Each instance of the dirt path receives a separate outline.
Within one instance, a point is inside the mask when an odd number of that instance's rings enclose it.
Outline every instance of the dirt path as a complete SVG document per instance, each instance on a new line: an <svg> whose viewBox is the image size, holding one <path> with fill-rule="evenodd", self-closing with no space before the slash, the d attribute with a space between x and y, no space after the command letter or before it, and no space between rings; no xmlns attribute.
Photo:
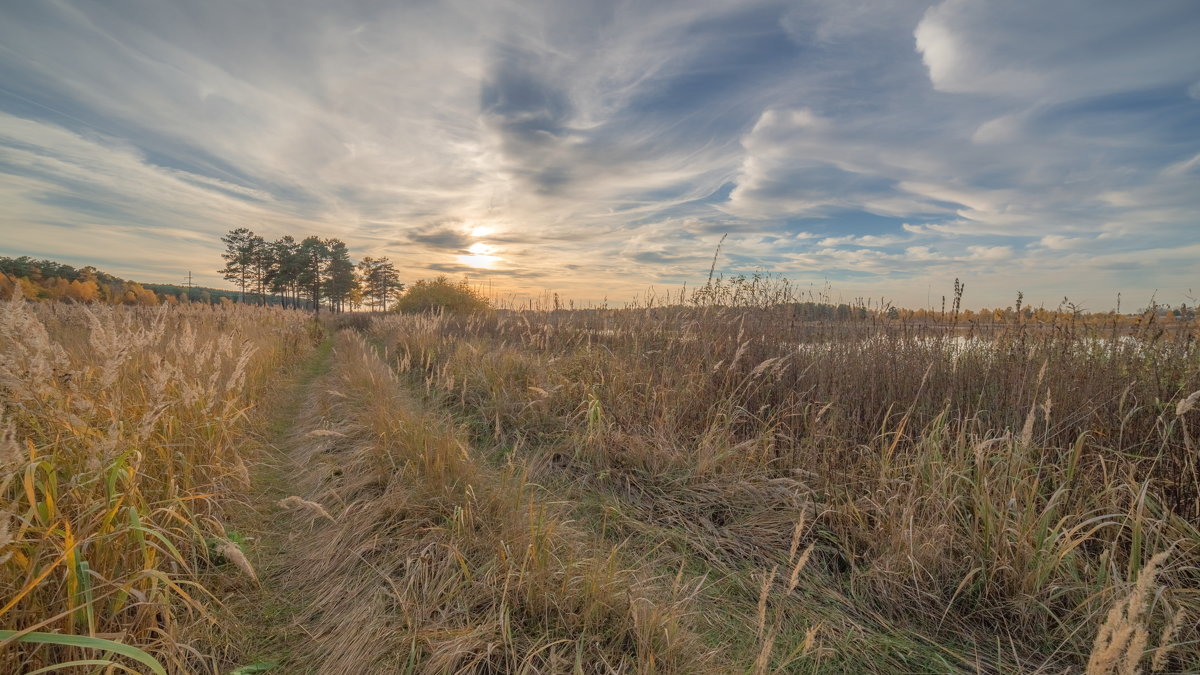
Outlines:
<svg viewBox="0 0 1200 675"><path fill-rule="evenodd" d="M240 541L262 584L256 586L243 576L235 580L223 600L234 627L229 632L231 658L227 672L243 675L263 672L288 674L310 672L311 668L295 662L296 648L312 639L295 619L305 605L305 599L283 579L297 537L278 502L293 494L295 477L299 469L289 451L306 415L306 403L314 388L331 367L333 356L333 339L331 335L322 343L299 371L266 403L267 415L264 443L252 469L250 494L247 502L229 511L227 526L230 538Z"/></svg>

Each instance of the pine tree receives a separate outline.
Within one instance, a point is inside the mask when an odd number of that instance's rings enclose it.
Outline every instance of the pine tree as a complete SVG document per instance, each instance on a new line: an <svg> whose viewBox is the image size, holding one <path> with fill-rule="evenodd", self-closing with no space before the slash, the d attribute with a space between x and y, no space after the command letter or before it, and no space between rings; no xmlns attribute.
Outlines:
<svg viewBox="0 0 1200 675"><path fill-rule="evenodd" d="M345 243L337 239L329 239L324 242L328 252L328 258L323 278L325 294L328 300L331 311L343 311L345 303L357 282L354 273L355 267L349 256L349 252Z"/></svg>
<svg viewBox="0 0 1200 675"><path fill-rule="evenodd" d="M250 265L250 277L257 293L259 304L266 304L266 293L271 267L273 263L273 250L260 235L252 235L248 241Z"/></svg>
<svg viewBox="0 0 1200 675"><path fill-rule="evenodd" d="M271 291L279 295L281 299L281 304L286 308L291 298L293 308L298 307L298 279L303 261L299 252L299 246L291 235L286 235L270 244L272 265L268 275L268 285Z"/></svg>
<svg viewBox="0 0 1200 675"><path fill-rule="evenodd" d="M391 261L387 257L380 258L364 257L359 266L359 272L363 280L364 294L369 300L373 309L386 309L391 299L403 286L399 281L399 275Z"/></svg>
<svg viewBox="0 0 1200 675"><path fill-rule="evenodd" d="M298 271L297 284L307 292L311 308L319 314L326 266L330 253L325 241L315 236L308 236L300 244L298 250L300 265Z"/></svg>
<svg viewBox="0 0 1200 675"><path fill-rule="evenodd" d="M261 241L249 228L238 228L221 237L221 241L226 244L226 252L222 254L227 266L219 270L226 280L238 284L241 292L241 298L244 302L246 289L252 280L256 240Z"/></svg>

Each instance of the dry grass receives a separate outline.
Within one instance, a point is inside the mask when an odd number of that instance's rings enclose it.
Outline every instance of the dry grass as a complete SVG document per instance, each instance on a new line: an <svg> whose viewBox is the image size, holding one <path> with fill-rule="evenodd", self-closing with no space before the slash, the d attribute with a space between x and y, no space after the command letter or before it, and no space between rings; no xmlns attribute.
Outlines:
<svg viewBox="0 0 1200 675"><path fill-rule="evenodd" d="M623 556L563 519L564 507L548 501L516 466L496 467L480 461L454 426L440 412L427 410L406 393L389 368L360 337L343 333L336 344L335 364L326 381L318 383L306 417L319 426L334 426L337 434L314 435L298 429L296 458L306 465L304 499L342 504L336 522L325 522L293 542L288 568L277 583L305 590L307 605L296 619L314 639L297 657L296 664L313 664L320 673L383 672L701 672L710 670L711 651L690 632L684 607L690 590L634 571L622 564Z"/></svg>
<svg viewBox="0 0 1200 675"><path fill-rule="evenodd" d="M213 600L198 582L200 572L214 564L215 542L225 542L224 555L252 575L250 564L225 537L221 505L247 489L248 471L244 449L248 410L281 366L306 352L309 341L303 315L250 308L216 309L201 305L154 309L12 302L0 303L0 599L0 629L110 637L154 653L173 673L215 672L215 660L195 641L206 632ZM95 653L66 647L14 645L0 643L0 672L24 672L76 658L95 658Z"/></svg>
<svg viewBox="0 0 1200 675"><path fill-rule="evenodd" d="M222 584L257 593L257 582L295 603L287 621L306 637L283 645L286 672L1120 672L1190 672L1199 668L1200 482L1196 441L1200 358L1194 326L1157 330L1151 322L1105 334L1088 322L990 324L987 329L883 319L882 314L786 304L787 288L715 284L692 305L616 310L498 312L484 316L338 317L332 370L314 381L285 443L296 469L261 506L280 540L260 549L281 557L265 561L226 527L229 499L250 498L255 422L248 414L282 366L306 354L318 329L296 312L188 307L154 310L6 303L0 313L0 592L0 628L116 637L158 655L175 672L216 672L206 578L222 569ZM0 670L20 672L88 654L68 647L4 645Z"/></svg>
<svg viewBox="0 0 1200 675"><path fill-rule="evenodd" d="M682 563L706 583L700 611L712 620L711 641L735 664L809 669L1050 671L1086 665L1109 607L1157 552L1174 550L1170 564L1158 570L1162 599L1141 616L1145 629L1171 635L1163 669L1200 665L1200 635L1185 623L1166 631L1174 615L1196 616L1200 494L1191 418L1200 381L1200 356L1194 328L1111 336L1080 326L1014 324L982 338L965 339L961 327L913 325L865 314L863 320L818 321L785 304L777 307L689 307L504 313L490 317L393 317L379 321L371 332L414 386L469 425L475 441L581 505L578 516L659 560L661 570ZM788 580L792 527L809 505L815 515L806 542L815 548L797 586ZM801 650L813 625L824 622L824 645L803 662L789 662L784 642ZM778 578L769 586L781 629L761 624L763 574Z"/></svg>
<svg viewBox="0 0 1200 675"><path fill-rule="evenodd" d="M1147 650L1149 635L1147 624L1148 607L1147 603L1155 582L1158 567L1169 554L1165 551L1157 554L1148 561L1128 595L1115 603L1108 613L1096 636L1086 669L1087 675L1106 675L1113 673L1120 675L1133 675L1140 672L1139 665ZM1164 635L1169 641L1172 631L1165 631ZM1169 648L1167 643L1163 649Z"/></svg>
<svg viewBox="0 0 1200 675"><path fill-rule="evenodd" d="M301 498L297 496L290 496L278 501L278 507L286 509L298 509L306 511L314 518L318 517L327 519L332 522L336 522L336 519L329 514L321 504Z"/></svg>

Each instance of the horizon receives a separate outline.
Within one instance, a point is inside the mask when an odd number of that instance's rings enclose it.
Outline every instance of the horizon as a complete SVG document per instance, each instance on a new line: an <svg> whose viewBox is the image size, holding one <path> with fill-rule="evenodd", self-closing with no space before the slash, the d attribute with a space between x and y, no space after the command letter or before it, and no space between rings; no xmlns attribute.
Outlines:
<svg viewBox="0 0 1200 675"><path fill-rule="evenodd" d="M1130 304L1131 299L1118 296L1111 307L1087 307L1065 297L1053 306L1042 303L1029 304L1022 295L991 306L973 306L963 301L959 310L953 309L953 294L930 296L925 305L897 305L887 298L855 297L846 299L827 286L822 288L794 289L783 298L773 301L772 306L804 305L845 306L873 311L894 310L917 312L943 312L1013 311L1018 301L1026 311L1045 310L1060 313L1072 313L1076 310L1084 316L1114 314L1126 317L1135 317L1152 310L1161 315L1186 309L1195 314L1196 306L1187 302L1172 304L1161 302L1154 293L1142 304ZM590 311L600 309L621 310L687 306L698 303L694 293L713 282L663 291L652 286L627 299L606 299L596 302L576 302L551 290L546 290L537 295L503 297L484 282L479 284L463 277L496 310L521 311L527 308L536 311ZM224 285L202 285L197 283L144 280L112 275L120 281L150 288L161 294L157 287L169 287L181 290L214 291L224 294L244 294L245 298L234 301L257 304L263 299L269 304L279 304L279 293L267 291L261 296L254 290L241 291L234 283L224 279ZM723 284L754 283L754 277L742 275L718 276L712 280L718 288ZM107 270L85 263L68 263L78 271L89 267L99 273L111 274ZM763 283L791 282L784 277L761 275ZM55 260L26 256L33 262L63 263ZM446 274L440 274L427 280L443 279L458 281ZM361 305L349 312L376 312L380 309L363 309ZM409 285L402 282L402 290Z"/></svg>
<svg viewBox="0 0 1200 675"><path fill-rule="evenodd" d="M259 4L19 3L0 9L0 254L50 259L145 283L181 284L190 269L197 285L221 288L221 234L245 226L267 237L315 235L343 239L356 257L388 256L407 282L444 275L490 285L500 295L535 298L555 293L580 305L628 302L654 288L663 294L703 284L723 236L716 272L727 277L760 271L789 278L800 289L828 289L833 302L879 297L911 309L937 306L959 278L966 284L963 308L1010 306L1020 290L1030 306L1056 307L1064 296L1094 312L1122 305L1195 303L1200 229L1200 6L1182 0L1142 6L1123 3L847 2L662 3L651 6L521 2L501 7L467 2L345 8L270 2Z"/></svg>

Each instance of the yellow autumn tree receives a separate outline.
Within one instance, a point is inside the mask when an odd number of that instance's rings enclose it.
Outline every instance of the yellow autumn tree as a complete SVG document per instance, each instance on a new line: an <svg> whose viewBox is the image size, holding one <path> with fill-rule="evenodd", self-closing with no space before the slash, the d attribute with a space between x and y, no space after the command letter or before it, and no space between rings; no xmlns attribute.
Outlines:
<svg viewBox="0 0 1200 675"><path fill-rule="evenodd" d="M60 300L66 297L67 291L69 287L69 282L65 279L58 277L53 277L41 283L43 289L42 296L50 300Z"/></svg>
<svg viewBox="0 0 1200 675"><path fill-rule="evenodd" d="M22 296L27 299L41 299L43 296L41 290L34 282L29 279L24 277L21 277L16 280L17 285L20 287Z"/></svg>
<svg viewBox="0 0 1200 675"><path fill-rule="evenodd" d="M96 301L99 297L99 288L95 281L87 280L89 281L74 281L69 284L63 297L71 300L77 302L91 303Z"/></svg>
<svg viewBox="0 0 1200 675"><path fill-rule="evenodd" d="M122 296L122 304L130 305L153 306L158 305L158 297L152 290L144 288L139 284L135 282L130 282L125 285L124 292Z"/></svg>

